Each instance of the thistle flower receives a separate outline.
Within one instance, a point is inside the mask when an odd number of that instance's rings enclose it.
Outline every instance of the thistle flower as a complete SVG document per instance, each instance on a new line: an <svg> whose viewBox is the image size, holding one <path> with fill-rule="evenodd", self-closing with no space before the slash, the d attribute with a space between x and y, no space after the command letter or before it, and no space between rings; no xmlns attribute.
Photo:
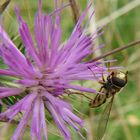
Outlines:
<svg viewBox="0 0 140 140"><path fill-rule="evenodd" d="M12 121L20 112L23 115L11 139L11 140L15 140L22 139L25 130L28 123L30 119L31 138L33 139L42 140L42 129L44 138L47 139L47 127L45 119L45 109L48 109L65 140L70 140L71 136L66 125L66 123L70 125L79 133L79 127L83 127L83 120L77 116L72 112L72 108L70 104L62 99L63 94L67 94L66 90L75 90L81 92L97 93L95 89L80 86L72 83L73 81L82 80L94 80L101 77L101 72L106 69L100 64L103 62L92 62L84 60L102 46L95 47L93 43L95 38L97 37L97 34L87 35L85 31L87 26L82 29L82 23L92 3L90 3L79 19L70 37L65 43L61 43L61 37L62 35L60 25L60 17L59 12L62 11L63 7L59 9L56 2L56 7L55 11L50 14L46 15L41 12L42 4L41 0L39 0L39 10L35 16L34 33L35 38L35 42L33 42L29 28L26 23L22 18L18 9L16 7L16 13L19 24L19 32L23 42L25 49L25 54L22 54L11 40L7 34L4 30L2 26L0 26L0 55L7 67L6 69L0 69L0 75L13 77L17 79L12 81L16 86L0 86L0 99L11 96L21 96L20 100L13 105L9 107L6 111L0 114L0 119L6 119ZM89 66L94 72L96 79L88 68Z"/></svg>

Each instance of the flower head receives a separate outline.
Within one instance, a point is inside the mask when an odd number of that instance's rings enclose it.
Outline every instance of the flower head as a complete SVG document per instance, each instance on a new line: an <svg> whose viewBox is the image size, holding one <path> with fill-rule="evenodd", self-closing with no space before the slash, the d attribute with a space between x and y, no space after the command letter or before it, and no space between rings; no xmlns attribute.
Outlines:
<svg viewBox="0 0 140 140"><path fill-rule="evenodd" d="M72 83L73 81L82 80L94 80L101 77L102 73L105 69L101 63L102 62L96 62L86 61L85 58L92 54L96 50L101 48L99 47L95 47L93 43L94 39L98 36L95 33L91 35L87 35L84 27L82 30L82 22L86 15L91 3L89 5L79 19L70 37L65 43L61 43L61 38L62 34L60 26L60 17L59 12L62 11L63 7L59 9L56 2L56 7L55 11L47 15L43 14L41 10L42 4L41 0L39 0L39 9L35 17L34 29L35 43L33 41L29 28L25 22L20 15L18 8L16 8L16 13L19 24L19 32L23 42L25 49L25 54L21 53L15 45L1 26L0 27L0 55L7 67L6 69L0 69L0 75L14 77L13 83L17 86L0 86L0 98L2 99L6 97L13 96L20 96L20 98L15 104L11 106L4 112L0 113L0 119L6 118L10 121L14 119L14 117L18 115L18 113L22 113L23 116L18 125L11 139L12 140L17 140L20 138L22 139L25 130L30 118L31 120L30 126L31 132L31 136L33 140L35 139L40 140L42 139L42 129L45 139L47 139L47 127L45 119L45 109L48 109L54 120L54 121L60 130L65 140L70 140L71 136L66 125L65 124L67 123L73 127L79 133L79 126L83 128L83 121L79 117L72 113L71 105L62 99L63 94L66 94L66 90L73 89L82 92L96 93L95 89L80 86ZM93 73L87 68L90 67L94 72L96 78L91 74Z"/></svg>

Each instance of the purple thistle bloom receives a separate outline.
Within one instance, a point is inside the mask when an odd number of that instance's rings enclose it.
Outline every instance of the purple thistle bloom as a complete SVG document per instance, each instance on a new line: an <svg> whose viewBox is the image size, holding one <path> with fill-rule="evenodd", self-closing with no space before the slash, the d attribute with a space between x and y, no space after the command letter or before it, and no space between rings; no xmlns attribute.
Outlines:
<svg viewBox="0 0 140 140"><path fill-rule="evenodd" d="M89 36L85 33L86 28L82 29L81 25L92 3L89 4L87 8L81 16L72 33L69 39L65 43L61 44L61 37L62 35L60 25L60 18L59 14L63 7L62 6L59 10L56 2L56 8L54 12L50 14L45 15L41 12L42 6L41 0L39 0L39 9L35 17L34 31L35 41L37 42L33 42L29 29L26 23L20 15L18 8L16 8L16 13L19 24L19 32L25 47L25 56L20 52L4 30L0 25L0 55L6 65L7 65L8 69L0 69L0 75L16 77L17 80L12 81L18 86L14 87L2 86L0 88L0 99L11 96L21 95L24 92L26 92L21 100L11 106L4 112L0 113L0 119L6 118L10 121L14 119L15 116L22 112L23 116L18 125L11 139L11 140L15 140L22 139L28 122L31 119L30 127L31 131L31 136L32 140L36 139L41 140L42 138L42 129L45 139L47 140L47 127L45 119L45 109L48 109L65 140L71 140L71 136L66 125L66 123L70 125L79 133L79 127L83 127L83 120L79 118L79 117L72 113L72 109L70 104L63 100L60 95L66 94L65 90L75 90L81 92L97 93L95 89L80 86L72 83L73 81L82 80L98 80L95 78L101 78L102 74L101 73L107 69L101 64L104 62L93 62L83 60L98 49L101 47L95 47L93 43L97 36L96 32ZM94 72L95 76L93 76L92 72L87 68L90 67Z"/></svg>

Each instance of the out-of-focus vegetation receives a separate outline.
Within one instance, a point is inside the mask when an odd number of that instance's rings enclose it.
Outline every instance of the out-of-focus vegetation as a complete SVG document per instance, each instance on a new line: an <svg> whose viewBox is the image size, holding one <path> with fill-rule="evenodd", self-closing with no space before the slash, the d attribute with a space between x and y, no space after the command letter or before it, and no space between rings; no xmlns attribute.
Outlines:
<svg viewBox="0 0 140 140"><path fill-rule="evenodd" d="M140 76L140 45L136 46L138 47L133 47L127 50L118 53L111 56L105 59L117 59L118 61L113 65L124 66L123 71L129 70L128 80L128 84L120 93L116 95L110 117L107 130L104 137L104 140L140 140ZM121 46L135 40L140 39L140 0L94 0L94 6L96 10L94 17L95 21L92 26L98 27L99 26L105 25L104 29L104 34L97 40L99 44L104 43L106 47L101 50L100 54ZM37 0L13 0L10 4L3 15L4 26L6 30L14 42L18 47L21 42L18 32L18 25L15 14L14 10L14 6L17 5L20 7L22 16L28 24L33 33L34 19L34 15L37 10ZM93 109L89 109L88 102L84 97L78 96L70 96L69 100L73 105L75 112L85 120L87 128L89 132L87 136L87 140L94 140L94 129L98 122L97 119L98 119L97 114L99 114L103 111ZM62 16L62 21L63 41L65 41L69 36L74 26L74 23L72 13L70 7L64 9ZM16 126L0 123L0 140L9 140ZM62 139L55 126L51 121L51 115L48 119L49 140L60 140ZM49 0L43 0L43 11L47 13L53 11L54 6L54 2ZM81 13L87 5L88 1L86 0L77 0L78 5ZM80 139L74 131L70 128L71 133L74 140L78 140ZM94 86L95 88L95 83L89 82L83 82L80 84L88 84L88 86ZM25 140L29 140L29 128L25 135ZM23 46L21 44L19 49L23 50ZM97 90L100 85L96 82ZM64 0L65 3L68 3L68 0Z"/></svg>

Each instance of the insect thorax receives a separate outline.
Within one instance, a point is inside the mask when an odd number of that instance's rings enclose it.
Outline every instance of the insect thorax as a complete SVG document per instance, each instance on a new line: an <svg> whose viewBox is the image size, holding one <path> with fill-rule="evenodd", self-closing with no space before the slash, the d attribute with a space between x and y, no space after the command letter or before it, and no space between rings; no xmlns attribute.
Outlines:
<svg viewBox="0 0 140 140"><path fill-rule="evenodd" d="M124 73L119 71L120 72L117 72L113 73L111 77L110 78L111 83L115 86L119 88L121 88L125 86L127 82L127 77L125 76L128 76Z"/></svg>

